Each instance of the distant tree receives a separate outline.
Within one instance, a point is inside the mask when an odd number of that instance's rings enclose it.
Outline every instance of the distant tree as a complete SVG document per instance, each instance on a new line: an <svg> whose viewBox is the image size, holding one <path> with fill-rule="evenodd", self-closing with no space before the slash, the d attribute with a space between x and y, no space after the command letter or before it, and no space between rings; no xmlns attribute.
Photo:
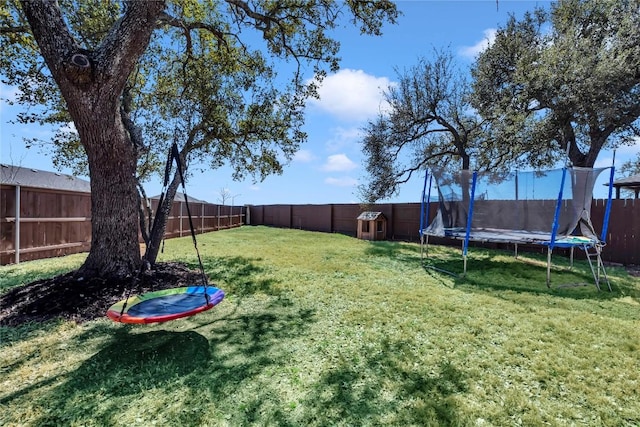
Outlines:
<svg viewBox="0 0 640 427"><path fill-rule="evenodd" d="M470 85L456 65L450 51L435 51L433 61L422 57L416 65L398 74L398 86L391 86L384 93L384 99L388 105L388 110L383 112L365 127L362 142L368 180L359 187L360 198L367 204L392 196L398 192L400 185L408 181L413 174L430 165L446 166L458 169L478 168L482 169L503 167L509 160L507 146L496 144L491 135L487 133L483 122L472 109L470 102Z"/></svg>
<svg viewBox="0 0 640 427"><path fill-rule="evenodd" d="M630 160L626 162L620 167L619 172L621 176L630 176L640 174L640 153L638 153L635 158Z"/></svg>
<svg viewBox="0 0 640 427"><path fill-rule="evenodd" d="M640 3L636 0L627 1L611 0L563 0L553 3L549 12L540 9L527 13L520 21L512 17L504 28L498 30L493 44L480 54L473 69L473 105L481 115L491 123L491 132L518 153L527 164L536 167L548 166L563 158L566 152L573 165L592 167L603 148L629 143L638 132L638 119L640 115Z"/></svg>
<svg viewBox="0 0 640 427"><path fill-rule="evenodd" d="M178 1L135 1L113 2L91 1L3 0L0 12L0 70L6 83L21 87L19 102L46 106L53 114L23 114L20 120L51 123L73 122L77 133L76 144L68 144L70 137L62 135L57 142L73 155L85 154L92 186L92 248L80 271L83 275L120 277L130 275L139 269L141 260L138 243L138 199L136 173L140 156L161 152L139 144L142 133L133 116L145 98L144 89L160 84L162 70L166 72L167 90L146 98L149 112L154 111L148 102L151 98L164 118L175 117L182 147L197 147L201 151L190 160L200 160L210 154L216 164L225 159L240 170L266 174L280 170L280 155L286 160L304 139L300 117L305 98L315 94L315 85L304 85L304 67L310 64L315 75L322 77L327 69L337 70L339 44L327 35L346 8L363 33L378 35L384 22L395 22L398 10L389 0L351 0L344 3L332 0L318 3L227 0L220 2ZM232 79L217 87L198 86L209 74L203 74L208 63ZM266 59L270 57L293 59L291 77L276 84L276 65ZM167 144L167 125L149 113L144 124L158 129L147 137ZM224 109L240 98L243 106L226 117L232 125L217 128L229 112ZM183 148L179 159L186 164L190 151ZM207 89L216 90L219 97L206 98ZM283 134L287 139L280 145L272 145ZM231 81L244 83L231 91ZM155 164L163 164L162 158L156 155ZM225 100L218 111L214 103ZM244 81L239 68L248 73ZM248 35L252 29L260 38ZM283 114L293 114L293 118L283 118Z"/></svg>
<svg viewBox="0 0 640 427"><path fill-rule="evenodd" d="M218 195L219 193L218 201L223 205L225 205L228 200L232 198L232 194L230 190L224 187L220 189Z"/></svg>
<svg viewBox="0 0 640 427"><path fill-rule="evenodd" d="M623 178L632 176L636 175L640 175L640 153L637 153L635 157L627 161L620 166L617 170L617 174L618 178ZM635 191L623 189L621 191L624 195L628 197L632 197Z"/></svg>

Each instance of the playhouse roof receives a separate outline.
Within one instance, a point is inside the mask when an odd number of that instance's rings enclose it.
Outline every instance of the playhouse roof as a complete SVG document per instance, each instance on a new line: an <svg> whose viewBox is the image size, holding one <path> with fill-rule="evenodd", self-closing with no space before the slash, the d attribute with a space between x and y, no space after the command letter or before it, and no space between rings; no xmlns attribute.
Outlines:
<svg viewBox="0 0 640 427"><path fill-rule="evenodd" d="M366 211L360 214L357 219L359 220L370 221L376 220L379 218L385 218L382 212Z"/></svg>

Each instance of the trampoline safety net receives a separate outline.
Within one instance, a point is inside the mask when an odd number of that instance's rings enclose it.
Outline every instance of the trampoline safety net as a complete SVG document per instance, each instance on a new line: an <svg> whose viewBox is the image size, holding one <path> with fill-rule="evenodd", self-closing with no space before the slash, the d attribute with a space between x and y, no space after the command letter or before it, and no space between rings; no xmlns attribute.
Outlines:
<svg viewBox="0 0 640 427"><path fill-rule="evenodd" d="M575 168L501 174L486 172L461 171L454 174L435 169L431 170L440 206L436 218L421 232L426 235L460 237L455 234L464 233L469 225L473 240L544 243L549 242L555 227L555 237L577 234L598 241L598 236L591 223L590 219L593 188L600 173L607 168ZM435 199L433 192L428 198Z"/></svg>
<svg viewBox="0 0 640 427"><path fill-rule="evenodd" d="M573 167L554 170L504 173L478 172L465 170L455 173L435 168L426 174L421 205L420 237L423 255L428 244L428 236L446 237L463 240L463 276L467 269L467 250L469 241L514 243L516 247L520 243L547 246L547 287L550 283L551 253L555 247L572 248L577 247L585 251L598 289L601 273L611 291L600 253L604 246L611 203L611 192L614 173L614 167L598 168L585 168ZM591 209L594 186L599 176L605 169L609 169L609 195L603 223L599 236L591 221ZM439 206L436 216L430 221L430 204L437 201Z"/></svg>

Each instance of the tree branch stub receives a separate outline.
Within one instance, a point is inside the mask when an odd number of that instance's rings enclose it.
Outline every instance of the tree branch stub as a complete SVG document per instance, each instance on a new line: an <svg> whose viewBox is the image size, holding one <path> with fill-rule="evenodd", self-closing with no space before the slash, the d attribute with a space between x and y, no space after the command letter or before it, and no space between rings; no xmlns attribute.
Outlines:
<svg viewBox="0 0 640 427"><path fill-rule="evenodd" d="M80 53L73 53L67 60L63 61L65 72L68 78L73 84L82 86L91 83L93 80L93 67L91 59L87 55Z"/></svg>

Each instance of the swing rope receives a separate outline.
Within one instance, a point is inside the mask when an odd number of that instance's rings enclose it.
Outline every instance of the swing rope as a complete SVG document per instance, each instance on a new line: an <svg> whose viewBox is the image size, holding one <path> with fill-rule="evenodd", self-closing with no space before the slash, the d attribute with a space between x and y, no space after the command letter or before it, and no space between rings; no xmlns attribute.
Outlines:
<svg viewBox="0 0 640 427"><path fill-rule="evenodd" d="M177 134L169 151L165 170L163 187L159 198L158 209L162 207L168 187L172 168L172 163L175 160L184 196L192 239L197 256L202 284L204 288L204 295L207 306L210 304L210 297L207 291L209 285L197 244L196 235L188 200L183 172L178 148L176 140ZM120 314L121 318L127 307L127 302L131 296L133 286L129 286ZM159 215L155 214L153 228L154 230L158 221ZM143 266L138 273L138 279L143 270ZM163 237L162 246L164 252L164 243L165 239Z"/></svg>
<svg viewBox="0 0 640 427"><path fill-rule="evenodd" d="M196 235L188 200L182 167L177 143L174 140L171 150L171 157L176 160L177 170L180 178L184 196L192 239L197 256L203 285L204 287L204 294L207 304L209 304L209 296L207 292L208 282L197 243Z"/></svg>

